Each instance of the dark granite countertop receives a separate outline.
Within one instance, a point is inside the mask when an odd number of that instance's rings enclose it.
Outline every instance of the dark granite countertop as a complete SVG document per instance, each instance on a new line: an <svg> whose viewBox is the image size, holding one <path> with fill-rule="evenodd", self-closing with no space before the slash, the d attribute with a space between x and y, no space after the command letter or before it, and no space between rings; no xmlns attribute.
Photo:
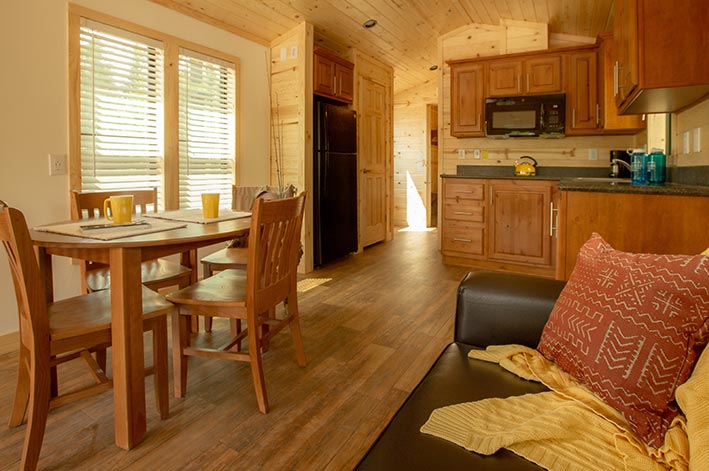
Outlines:
<svg viewBox="0 0 709 471"><path fill-rule="evenodd" d="M582 181L572 178L565 178L560 180L557 188L562 191L606 192L611 193L642 194L670 195L683 196L702 196L709 197L709 186L688 185L684 184L668 182L660 186L648 186L632 185L628 183L602 182Z"/></svg>
<svg viewBox="0 0 709 471"><path fill-rule="evenodd" d="M647 186L631 185L626 178L613 181L606 181L608 169L596 167L538 167L536 176L514 176L514 167L504 166L458 166L456 174L442 174L441 178L466 179L498 179L559 181L558 189L562 191L579 191L636 194L647 194L709 197L709 186L668 182L661 186Z"/></svg>

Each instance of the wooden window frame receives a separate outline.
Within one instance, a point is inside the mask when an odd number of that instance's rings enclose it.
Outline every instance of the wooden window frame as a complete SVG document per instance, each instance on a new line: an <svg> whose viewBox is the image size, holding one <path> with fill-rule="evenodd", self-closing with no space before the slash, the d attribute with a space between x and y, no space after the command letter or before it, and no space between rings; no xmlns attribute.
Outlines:
<svg viewBox="0 0 709 471"><path fill-rule="evenodd" d="M240 92L241 86L240 59L235 56L124 20L70 3L69 10L69 151L70 190L81 191L82 184L81 165L80 82L81 78L80 59L80 23L82 17L154 39L162 42L164 54L164 186L164 198L163 207L167 210L179 209L179 116L178 112L179 100L179 48L189 49L234 64L236 81L235 100L236 109L235 128L234 183L239 186L240 174L241 136L239 132L241 121L241 107Z"/></svg>

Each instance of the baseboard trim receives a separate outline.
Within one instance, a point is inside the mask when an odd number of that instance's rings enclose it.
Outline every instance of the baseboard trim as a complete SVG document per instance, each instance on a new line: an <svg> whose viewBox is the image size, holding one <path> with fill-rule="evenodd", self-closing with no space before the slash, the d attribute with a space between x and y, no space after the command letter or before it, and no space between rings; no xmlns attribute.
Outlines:
<svg viewBox="0 0 709 471"><path fill-rule="evenodd" d="M19 343L19 331L6 334L0 336L0 354L4 354L18 351Z"/></svg>

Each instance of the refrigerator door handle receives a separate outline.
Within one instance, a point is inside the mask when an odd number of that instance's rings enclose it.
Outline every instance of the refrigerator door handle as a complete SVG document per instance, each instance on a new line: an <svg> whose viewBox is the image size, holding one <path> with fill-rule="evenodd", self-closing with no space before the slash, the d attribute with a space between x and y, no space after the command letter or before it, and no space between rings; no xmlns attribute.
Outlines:
<svg viewBox="0 0 709 471"><path fill-rule="evenodd" d="M327 106L323 106L324 111L323 115L323 132L324 142L325 148L324 147L325 152L330 150L329 142L329 138L328 134L329 130L328 115L328 108Z"/></svg>
<svg viewBox="0 0 709 471"><path fill-rule="evenodd" d="M328 172L329 168L330 158L329 152L325 152L323 155L324 159L324 164L321 169L322 171L321 178L322 186L322 190L320 196L321 199L328 196Z"/></svg>

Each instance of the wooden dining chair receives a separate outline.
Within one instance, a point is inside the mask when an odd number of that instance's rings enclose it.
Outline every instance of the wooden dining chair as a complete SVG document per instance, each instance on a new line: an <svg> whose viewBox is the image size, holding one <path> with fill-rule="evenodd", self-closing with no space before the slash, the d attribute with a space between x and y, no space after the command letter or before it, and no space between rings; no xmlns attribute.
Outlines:
<svg viewBox="0 0 709 471"><path fill-rule="evenodd" d="M202 258L201 262L203 269L203 277L207 278L213 276L217 272L229 269L245 269L248 256L247 252L248 238L231 240L227 247ZM251 211L256 199L276 199L280 197L277 193L277 188L269 187L241 187L232 186L232 209L240 211ZM289 198L295 196L295 189L294 185L288 185L284 191L284 196ZM212 328L212 318L205 315L205 331L210 332Z"/></svg>
<svg viewBox="0 0 709 471"><path fill-rule="evenodd" d="M46 302L45 286L23 213L0 200L0 238L6 250L18 305L20 342L18 379L9 423L11 427L22 425L27 414L27 425L21 461L21 470L34 470L38 462L49 410L53 408L111 388L112 382L91 355L92 351L103 350L111 345L111 303L109 290L95 292L50 303ZM169 407L167 345L167 314L175 308L161 296L143 286L143 329L152 331L154 364L145 373L155 373L155 394L158 412L163 420L168 417ZM83 359L94 379L93 385L56 396L52 393L52 370L58 365L74 359Z"/></svg>
<svg viewBox="0 0 709 471"><path fill-rule="evenodd" d="M186 288L168 295L167 299L179 306L172 318L173 340L173 367L175 396L184 397L187 380L187 356L198 356L250 362L259 410L265 414L269 410L262 363L262 354L272 337L285 327L290 326L298 364L303 368L306 362L300 331L297 297L297 270L299 245L305 200L306 196L304 192L299 197L270 200L257 199L253 209L248 244L248 258L246 270L227 269ZM229 318L232 324L230 341L218 349L191 347L190 323L187 316L192 314ZM281 302L286 305L285 313L280 318L270 315ZM236 327L236 321L245 320L247 328L243 331ZM247 338L248 354L241 351L241 342Z"/></svg>
<svg viewBox="0 0 709 471"><path fill-rule="evenodd" d="M142 190L130 190L87 192L72 191L72 219L81 219L93 217L105 217L103 203L107 197L122 195L133 195L134 206L139 209L138 214L144 214L151 210L157 213L157 188ZM191 269L164 259L144 261L141 266L141 279L144 285L155 291L161 288L177 285L182 289L191 283ZM82 286L85 293L106 289L110 286L110 271L107 265L94 262L81 262L82 276Z"/></svg>

